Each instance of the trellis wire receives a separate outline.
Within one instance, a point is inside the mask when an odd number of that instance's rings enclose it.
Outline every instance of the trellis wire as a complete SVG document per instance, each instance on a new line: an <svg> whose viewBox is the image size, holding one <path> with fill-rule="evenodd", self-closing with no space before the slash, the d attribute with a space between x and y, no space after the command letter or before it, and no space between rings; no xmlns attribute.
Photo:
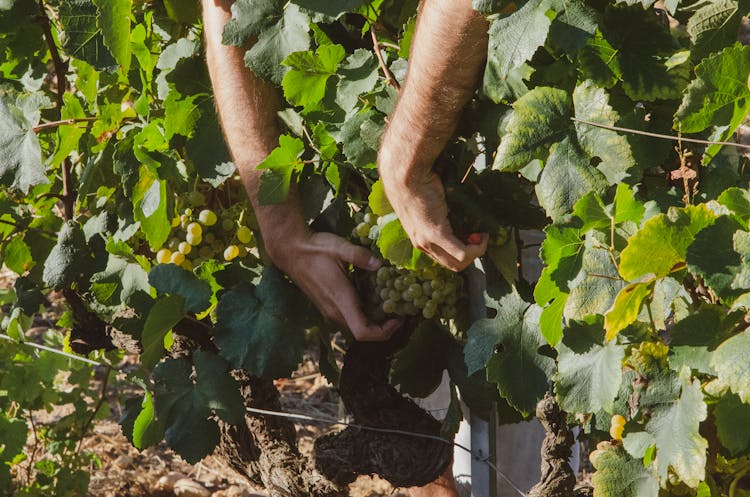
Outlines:
<svg viewBox="0 0 750 497"><path fill-rule="evenodd" d="M706 140L682 137L650 132L598 123L581 119L574 117L570 117L572 121L577 122L591 126L614 131L645 136L674 141L692 143L706 145L712 145L731 146L747 150L750 150L750 145L733 142L717 141Z"/></svg>
<svg viewBox="0 0 750 497"><path fill-rule="evenodd" d="M494 464L488 458L479 456L463 445L450 441L438 436L395 429L371 427L343 421L335 418L319 417L246 407L246 411L251 413L291 419L301 421L321 423L332 425L339 425L368 431L401 435L438 441L458 448L468 453L475 459L485 464L494 471L502 478L522 497L526 497L525 493L506 475ZM42 345L31 342L19 342L6 334L0 334L0 338L16 343L59 355L91 365L108 368L107 365L87 358Z"/></svg>

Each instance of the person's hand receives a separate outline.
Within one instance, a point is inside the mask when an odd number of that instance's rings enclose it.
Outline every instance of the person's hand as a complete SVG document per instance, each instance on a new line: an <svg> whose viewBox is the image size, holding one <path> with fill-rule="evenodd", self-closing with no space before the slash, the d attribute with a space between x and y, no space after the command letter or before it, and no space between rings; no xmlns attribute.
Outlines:
<svg viewBox="0 0 750 497"><path fill-rule="evenodd" d="M367 248L355 245L340 237L329 233L311 232L305 229L282 240L266 240L266 248L273 262L292 279L295 283L311 300L325 318L349 329L357 341L387 341L402 324L399 320L391 319L379 325L369 321L362 311L359 297L347 275L347 267L350 263L359 268L371 271L378 269L383 265Z"/></svg>
<svg viewBox="0 0 750 497"><path fill-rule="evenodd" d="M460 271L466 268L478 257L485 253L489 239L488 234L482 234L477 244L465 244L455 236L448 219L448 208L445 197L445 189L438 175L429 169L424 175L415 178L408 175L399 175L398 167L381 161L380 172L386 194L402 225L415 247L426 253L437 262L454 271Z"/></svg>

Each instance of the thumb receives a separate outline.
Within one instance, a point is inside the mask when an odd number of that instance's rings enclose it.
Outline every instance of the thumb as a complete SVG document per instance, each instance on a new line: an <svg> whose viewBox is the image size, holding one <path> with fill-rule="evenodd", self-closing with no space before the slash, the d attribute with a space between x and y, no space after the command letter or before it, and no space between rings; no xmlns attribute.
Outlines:
<svg viewBox="0 0 750 497"><path fill-rule="evenodd" d="M346 240L342 239L336 245L334 249L338 257L342 260L364 270L375 271L381 267L382 263L369 249L352 243Z"/></svg>

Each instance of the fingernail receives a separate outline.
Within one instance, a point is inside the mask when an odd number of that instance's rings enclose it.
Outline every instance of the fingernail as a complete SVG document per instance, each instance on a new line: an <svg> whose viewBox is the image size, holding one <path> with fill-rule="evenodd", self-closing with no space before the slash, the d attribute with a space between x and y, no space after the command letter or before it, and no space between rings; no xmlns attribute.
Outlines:
<svg viewBox="0 0 750 497"><path fill-rule="evenodd" d="M371 270L375 270L379 269L382 265L382 261L381 261L377 258L375 256L371 256L368 261L368 266Z"/></svg>

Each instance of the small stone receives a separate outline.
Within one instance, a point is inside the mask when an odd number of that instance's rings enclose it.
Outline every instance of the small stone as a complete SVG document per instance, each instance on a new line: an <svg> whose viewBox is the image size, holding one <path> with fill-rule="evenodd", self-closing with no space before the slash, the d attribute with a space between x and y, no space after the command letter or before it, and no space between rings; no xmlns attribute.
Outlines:
<svg viewBox="0 0 750 497"><path fill-rule="evenodd" d="M162 492L173 492L176 483L181 480L185 478L185 475L177 472L171 472L161 477L160 477L156 484L155 490Z"/></svg>
<svg viewBox="0 0 750 497"><path fill-rule="evenodd" d="M201 485L193 480L187 478L183 478L175 483L173 491L176 497L211 497L211 492Z"/></svg>
<svg viewBox="0 0 750 497"><path fill-rule="evenodd" d="M132 457L128 455L120 455L114 462L114 464L118 467L122 469L125 469L131 467L134 461L133 457Z"/></svg>

